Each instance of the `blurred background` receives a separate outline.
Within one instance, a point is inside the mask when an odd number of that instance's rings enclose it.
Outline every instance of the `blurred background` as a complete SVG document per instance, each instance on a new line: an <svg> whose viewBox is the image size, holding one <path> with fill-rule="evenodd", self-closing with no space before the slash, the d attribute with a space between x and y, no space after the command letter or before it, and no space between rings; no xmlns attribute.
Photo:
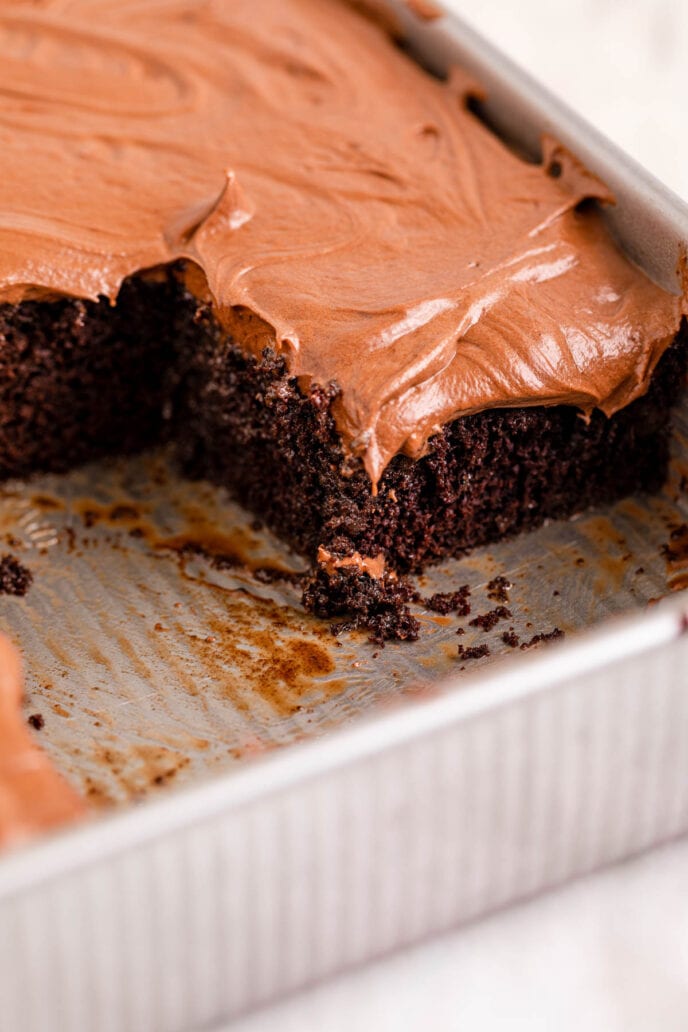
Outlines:
<svg viewBox="0 0 688 1032"><path fill-rule="evenodd" d="M233 1032L350 1032L387 1032L507 1030L514 1032L686 1032L688 1028L688 844L680 842L537 900L312 990L232 1026ZM468 0L443 1L688 201L688 0Z"/></svg>
<svg viewBox="0 0 688 1032"><path fill-rule="evenodd" d="M688 200L688 49L688 0L482 0L444 0L446 7L454 10L645 166L683 198Z"/></svg>

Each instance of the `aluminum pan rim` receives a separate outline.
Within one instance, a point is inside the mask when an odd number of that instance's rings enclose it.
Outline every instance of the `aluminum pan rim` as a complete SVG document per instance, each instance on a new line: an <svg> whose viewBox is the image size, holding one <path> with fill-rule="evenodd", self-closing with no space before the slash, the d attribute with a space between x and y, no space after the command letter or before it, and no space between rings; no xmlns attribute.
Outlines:
<svg viewBox="0 0 688 1032"><path fill-rule="evenodd" d="M158 837L165 832L190 827L217 814L235 809L275 790L292 787L318 775L439 730L544 691L554 691L559 684L670 643L686 629L688 603L677 597L644 612L617 618L580 636L532 655L515 656L483 672L446 680L423 702L404 700L394 712L378 713L316 741L291 746L278 754L248 762L245 770L228 773L119 814L113 814L8 854L0 862L0 901L26 889ZM487 83L498 107L501 94L516 100L530 116L531 135L554 127L561 142L570 145L609 182L626 205L639 197L677 245L688 240L688 207L672 192L452 13L430 23L419 22L401 0L390 0L418 53L431 55L438 46L449 43L466 55L466 66ZM646 241L642 262L660 279L669 280L674 270L667 248L658 256Z"/></svg>
<svg viewBox="0 0 688 1032"><path fill-rule="evenodd" d="M246 764L245 770L215 777L203 784L184 788L162 799L144 802L138 808L107 816L9 854L0 863L0 901L26 889L150 841L172 831L190 828L218 814L244 807L257 798L290 788L330 771L356 763L381 752L433 734L438 731L569 683L572 676L585 676L675 641L688 627L688 603L680 597L655 606L649 612L621 617L570 640L529 655L518 655L483 672L442 682L430 699L406 701L392 712L373 716L316 741L303 743Z"/></svg>

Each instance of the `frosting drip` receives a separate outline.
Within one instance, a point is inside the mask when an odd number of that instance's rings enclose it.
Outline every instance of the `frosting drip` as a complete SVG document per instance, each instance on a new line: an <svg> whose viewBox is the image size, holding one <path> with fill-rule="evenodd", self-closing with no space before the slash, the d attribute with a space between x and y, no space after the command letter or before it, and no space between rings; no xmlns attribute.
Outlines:
<svg viewBox="0 0 688 1032"><path fill-rule="evenodd" d="M266 326L238 341L252 352L272 343L302 384L337 382L335 417L346 448L361 457L374 485L395 453L421 456L434 432L455 417L492 407L565 403L612 414L645 391L654 367L678 329L685 302L652 284L614 245L595 205L579 206L586 197L610 202L608 190L553 141L545 141L543 165L528 164L510 151L467 109L467 86L458 75L443 84L422 71L373 23L339 0L124 0L116 4L102 0L15 0L0 11L0 143L4 156L0 193L0 301L63 295L115 298L126 275L182 258L201 268L220 320L236 329L237 311L249 310Z"/></svg>

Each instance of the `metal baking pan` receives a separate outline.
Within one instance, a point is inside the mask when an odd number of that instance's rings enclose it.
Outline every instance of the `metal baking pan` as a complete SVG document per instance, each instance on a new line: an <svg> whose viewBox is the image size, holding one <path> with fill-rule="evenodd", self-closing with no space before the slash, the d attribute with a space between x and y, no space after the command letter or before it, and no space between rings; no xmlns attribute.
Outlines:
<svg viewBox="0 0 688 1032"><path fill-rule="evenodd" d="M26 599L0 599L1 624L23 648L28 672L26 712L44 716L41 743L101 816L0 859L0 1030L187 1029L220 1021L296 988L624 857L688 830L688 603L680 590L688 581L682 558L688 518L688 403L677 413L670 481L657 498L634 498L441 565L421 579L426 592L471 584L473 615L493 608L486 584L499 573L510 579L511 625L523 640L559 626L567 639L536 651L512 650L500 640L505 625L456 637L457 619L423 612L420 641L377 649L360 637L333 639L326 628L299 611L296 589L259 571L299 565L218 490L176 479L162 453L8 486L0 498L0 533L36 575ZM688 211L682 203L455 18L420 21L397 3L411 50L437 72L460 63L487 88L486 114L497 129L534 154L542 131L553 133L608 182L619 201L609 220L624 246L656 279L674 285L679 245L688 239ZM458 640L467 646L488 641L492 653L481 662L459 663ZM211 554L236 555L237 565L208 561Z"/></svg>

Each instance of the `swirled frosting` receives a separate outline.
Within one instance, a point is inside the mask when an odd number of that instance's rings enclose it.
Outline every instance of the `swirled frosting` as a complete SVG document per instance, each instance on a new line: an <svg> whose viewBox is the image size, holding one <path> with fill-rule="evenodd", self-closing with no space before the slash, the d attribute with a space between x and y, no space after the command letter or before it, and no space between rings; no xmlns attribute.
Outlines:
<svg viewBox="0 0 688 1032"><path fill-rule="evenodd" d="M455 417L493 407L565 403L611 414L645 391L653 369L677 331L685 302L653 285L614 245L595 205L578 206L586 198L611 201L607 189L553 141L545 141L542 165L528 164L505 147L468 109L468 86L459 75L437 82L397 48L380 27L340 0L14 0L0 8L0 301L65 295L115 298L126 275L183 258L201 268L219 318L234 326L244 309L260 318L240 342L254 352L272 343L302 384L336 382L340 391L333 409L345 446L364 461L374 485L394 454L422 455L435 431Z"/></svg>

